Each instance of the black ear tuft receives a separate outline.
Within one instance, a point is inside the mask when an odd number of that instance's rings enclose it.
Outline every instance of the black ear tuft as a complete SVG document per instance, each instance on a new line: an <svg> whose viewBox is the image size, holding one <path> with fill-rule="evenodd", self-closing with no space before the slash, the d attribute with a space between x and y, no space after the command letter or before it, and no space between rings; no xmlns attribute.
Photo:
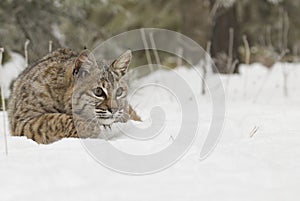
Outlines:
<svg viewBox="0 0 300 201"><path fill-rule="evenodd" d="M130 62L131 62L132 54L130 50L127 50L115 60L112 64L112 69L115 73L116 74L120 77L125 75L129 66Z"/></svg>

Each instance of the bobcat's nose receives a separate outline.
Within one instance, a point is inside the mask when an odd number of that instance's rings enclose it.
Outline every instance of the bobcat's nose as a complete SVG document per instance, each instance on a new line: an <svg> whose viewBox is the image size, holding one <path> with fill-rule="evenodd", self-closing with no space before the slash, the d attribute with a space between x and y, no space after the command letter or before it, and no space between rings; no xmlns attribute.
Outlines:
<svg viewBox="0 0 300 201"><path fill-rule="evenodd" d="M118 108L107 108L109 109L107 110L113 114L115 114L118 110Z"/></svg>

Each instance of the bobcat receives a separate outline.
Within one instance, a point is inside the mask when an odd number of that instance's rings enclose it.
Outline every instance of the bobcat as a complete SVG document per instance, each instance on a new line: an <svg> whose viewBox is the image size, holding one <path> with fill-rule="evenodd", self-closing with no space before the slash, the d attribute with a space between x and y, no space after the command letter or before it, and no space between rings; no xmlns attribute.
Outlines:
<svg viewBox="0 0 300 201"><path fill-rule="evenodd" d="M126 98L127 94L127 86L123 78L126 73L132 57L131 51L127 51L114 61L96 60L93 55L88 50L84 50L80 55L70 49L59 49L49 54L25 70L17 79L14 84L8 107L8 111L11 133L15 136L24 136L39 143L47 144L66 137L81 137L85 138L98 136L100 133L99 127L107 127L116 122L126 122L131 119L132 120L140 121L140 118L128 103Z"/></svg>

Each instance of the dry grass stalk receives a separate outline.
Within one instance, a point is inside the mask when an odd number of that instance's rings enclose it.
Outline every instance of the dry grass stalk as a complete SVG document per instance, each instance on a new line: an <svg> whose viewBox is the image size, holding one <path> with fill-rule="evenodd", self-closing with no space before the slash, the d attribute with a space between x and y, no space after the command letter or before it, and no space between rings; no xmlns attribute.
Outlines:
<svg viewBox="0 0 300 201"><path fill-rule="evenodd" d="M8 154L7 137L6 128L6 120L5 116L6 110L4 94L4 90L3 83L1 83L1 96L2 100L3 118L4 139L5 147L5 152L7 156ZM2 60L3 56L4 48L0 48L0 69L2 69Z"/></svg>
<svg viewBox="0 0 300 201"><path fill-rule="evenodd" d="M28 54L28 46L30 42L31 41L27 39L25 42L24 48L25 58L25 67L27 68L29 63Z"/></svg>
<svg viewBox="0 0 300 201"><path fill-rule="evenodd" d="M52 52L52 48L53 42L51 39L49 42L49 53L51 53Z"/></svg>

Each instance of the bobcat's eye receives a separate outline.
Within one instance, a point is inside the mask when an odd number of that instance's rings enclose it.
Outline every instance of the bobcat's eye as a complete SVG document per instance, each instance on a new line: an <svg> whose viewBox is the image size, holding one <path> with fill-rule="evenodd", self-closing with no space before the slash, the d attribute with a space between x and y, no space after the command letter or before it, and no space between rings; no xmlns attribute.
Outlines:
<svg viewBox="0 0 300 201"><path fill-rule="evenodd" d="M121 87L119 88L118 88L116 92L116 96L119 97L123 94L123 88Z"/></svg>
<svg viewBox="0 0 300 201"><path fill-rule="evenodd" d="M102 89L100 88L102 87L98 87L94 89L93 92L95 95L95 96L100 97L104 95L104 93Z"/></svg>

